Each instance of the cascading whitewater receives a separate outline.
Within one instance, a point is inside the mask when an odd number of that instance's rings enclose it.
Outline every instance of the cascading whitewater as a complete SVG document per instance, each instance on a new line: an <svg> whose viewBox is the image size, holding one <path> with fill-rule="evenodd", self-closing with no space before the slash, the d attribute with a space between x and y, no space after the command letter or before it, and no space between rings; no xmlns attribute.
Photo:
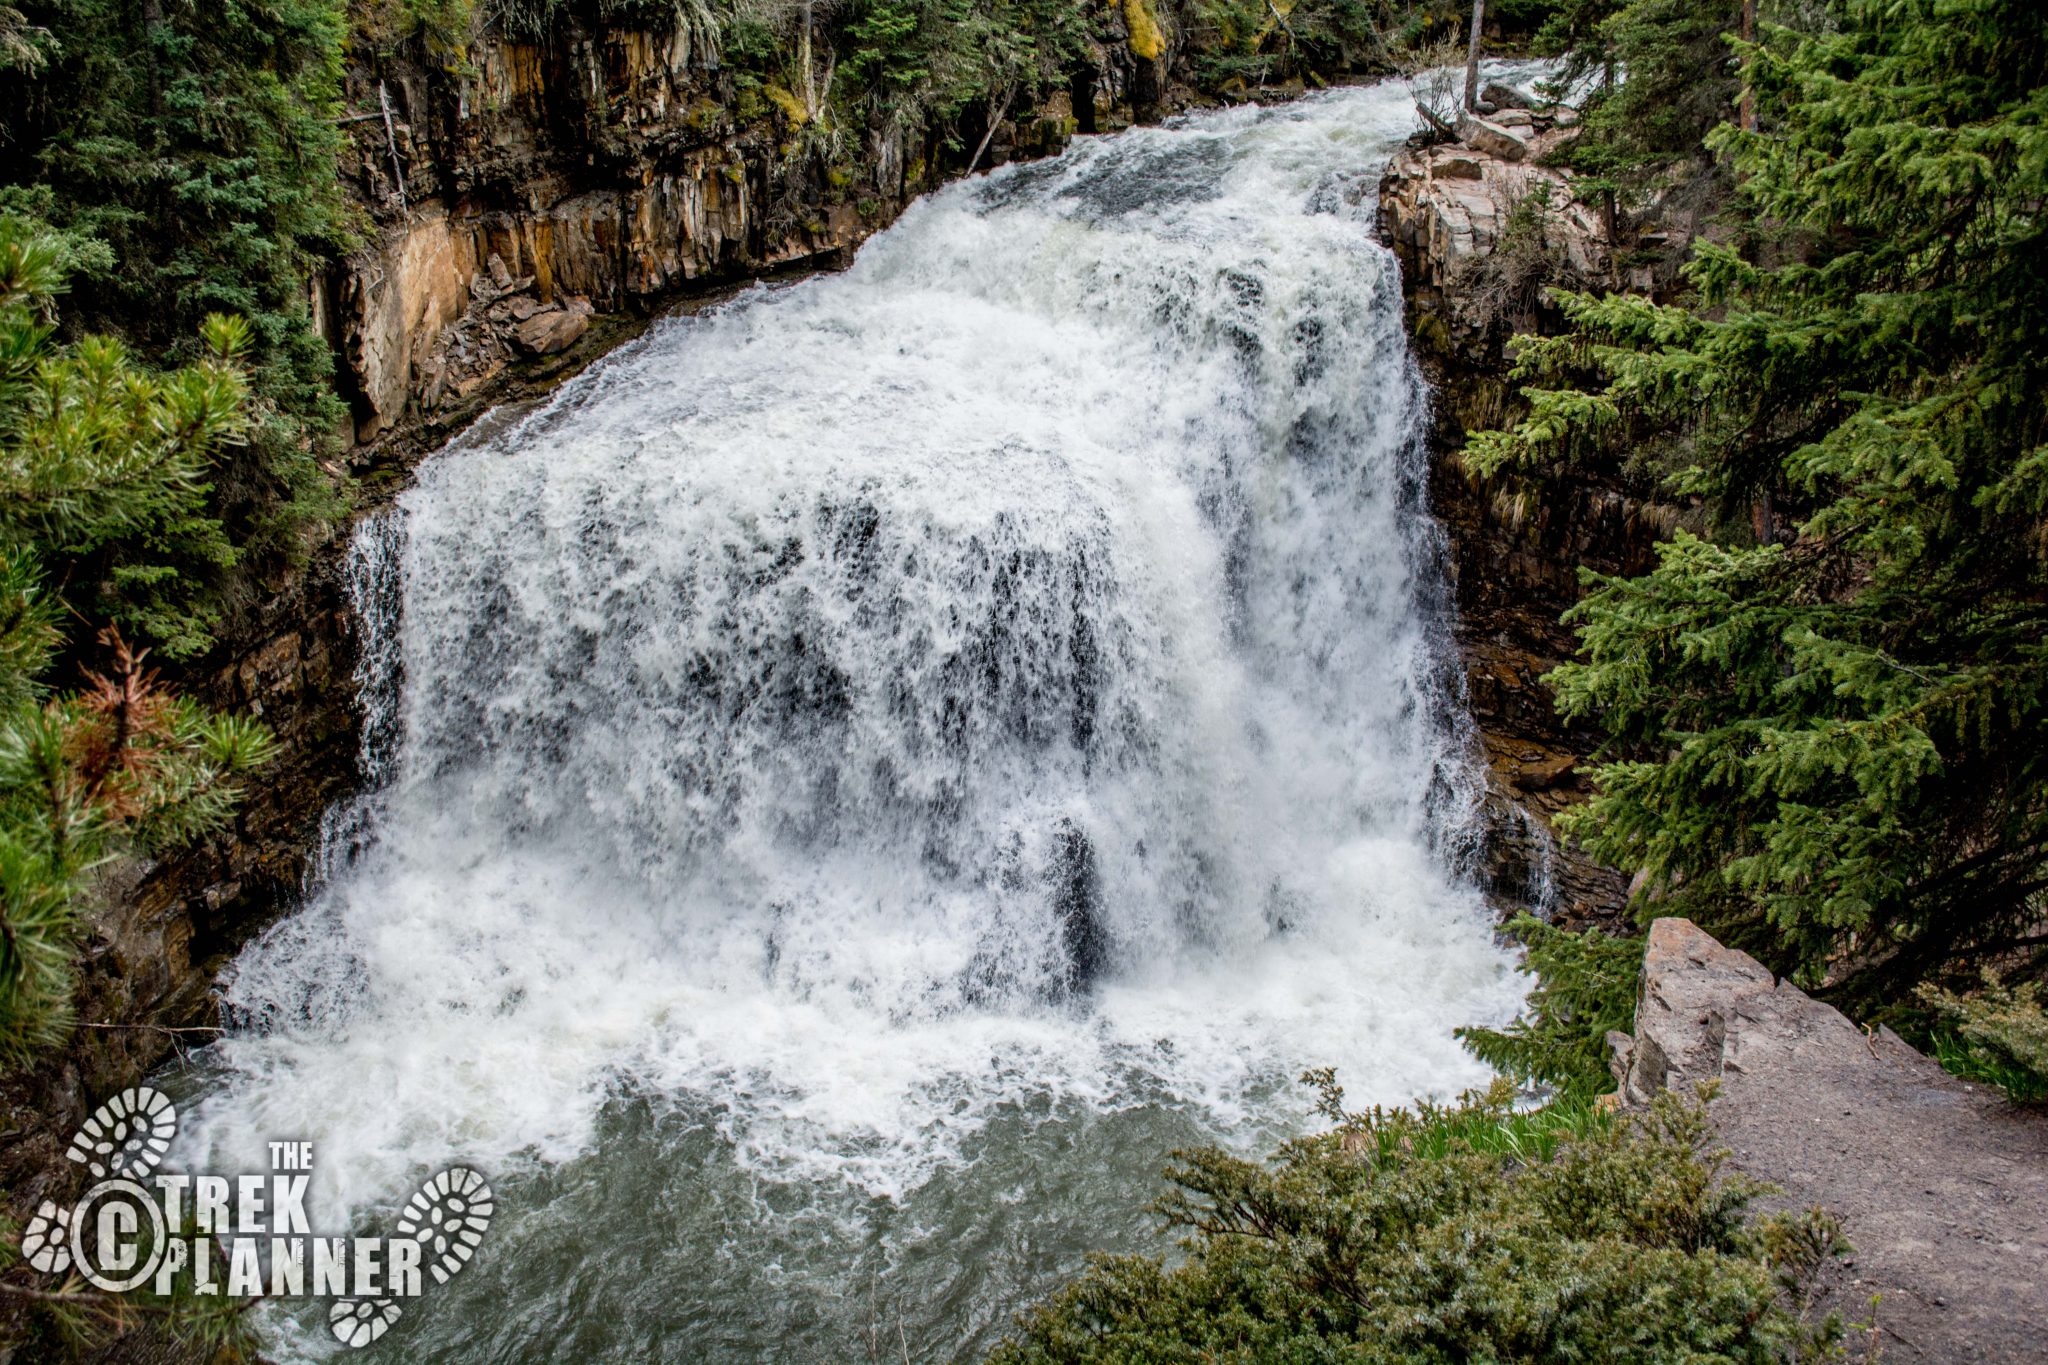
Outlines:
<svg viewBox="0 0 2048 1365"><path fill-rule="evenodd" d="M1138 131L935 194L866 246L852 269L663 324L533 414L492 424L429 461L396 511L363 527L351 569L365 617L371 794L329 823L323 887L237 961L226 987L232 1031L206 1058L191 1126L207 1160L252 1162L266 1138L318 1136L327 1206L370 1212L441 1163L530 1172L528 1237L539 1238L570 1170L608 1186L621 1105L667 1114L692 1143L633 1142L665 1190L713 1165L744 1178L754 1214L718 1224L725 1242L792 1219L826 1298L888 1207L918 1227L921 1193L980 1163L1052 1161L1135 1207L1168 1145L1060 1137L1079 1115L1162 1112L1219 1141L1251 1141L1300 1116L1293 1076L1332 1063L1360 1101L1398 1101L1480 1080L1450 1029L1512 1012L1518 988L1462 867L1477 790L1443 631L1439 550L1422 494L1424 394L1406 349L1395 268L1371 231L1377 171L1412 117L1398 84ZM976 1338L1093 1238L1078 1227L1054 1265L1016 1271L961 1328L936 1307L921 1320L936 1358ZM520 1186L501 1182L501 1290L518 1294ZM582 1297L554 1302L546 1331L584 1330ZM882 1267L900 1267L919 1237L892 1223ZM494 1336L475 1322L437 1348L449 1359Z"/></svg>

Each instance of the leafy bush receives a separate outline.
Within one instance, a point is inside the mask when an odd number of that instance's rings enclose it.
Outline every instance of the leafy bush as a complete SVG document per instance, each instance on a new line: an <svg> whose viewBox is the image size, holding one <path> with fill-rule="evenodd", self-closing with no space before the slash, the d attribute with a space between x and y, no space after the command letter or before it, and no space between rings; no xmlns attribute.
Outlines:
<svg viewBox="0 0 2048 1365"><path fill-rule="evenodd" d="M1170 1226L1186 1231L1186 1263L1173 1269L1153 1257L1104 1257L1032 1314L990 1358L998 1365L1048 1365L1052 1362L1328 1362L1574 1361L1640 1365L1783 1361L1826 1346L1836 1331L1831 1322L1809 1330L1786 1305L1784 1289L1838 1244L1832 1224L1817 1215L1750 1217L1760 1187L1723 1169L1723 1155L1709 1150L1704 1105L1664 1095L1649 1113L1587 1124L1559 1141L1550 1159L1505 1154L1492 1143L1515 1123L1504 1086L1449 1106L1347 1115L1333 1131L1285 1144L1268 1165L1209 1149L1182 1154L1169 1176L1176 1187L1158 1206Z"/></svg>
<svg viewBox="0 0 2048 1365"><path fill-rule="evenodd" d="M463 57L479 22L475 0L354 0L349 11L352 31L357 40L378 48L389 48L417 36L430 53L453 61Z"/></svg>
<svg viewBox="0 0 2048 1365"><path fill-rule="evenodd" d="M1361 0L1295 0L1290 4L1274 4L1264 0L1196 0L1189 43L1196 80L1208 90L1245 89L1308 74L1327 77L1351 70L1390 71L1403 64L1381 31L1383 26L1399 24L1388 5Z"/></svg>

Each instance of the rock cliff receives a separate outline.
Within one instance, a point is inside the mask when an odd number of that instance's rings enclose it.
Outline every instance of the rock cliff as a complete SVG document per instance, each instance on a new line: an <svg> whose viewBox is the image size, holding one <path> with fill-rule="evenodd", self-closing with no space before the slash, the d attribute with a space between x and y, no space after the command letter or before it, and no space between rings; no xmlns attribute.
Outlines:
<svg viewBox="0 0 2048 1365"><path fill-rule="evenodd" d="M1497 900L1509 906L1534 902L1546 891L1565 923L1618 919L1626 899L1626 880L1554 839L1550 818L1585 795L1577 770L1596 737L1559 720L1541 675L1572 656L1575 641L1558 619L1578 598L1580 570L1632 574L1648 567L1654 543L1676 524L1677 510L1568 471L1546 481L1540 496L1471 479L1459 458L1467 431L1496 425L1516 415L1508 341L1516 330L1547 330L1559 320L1542 293L1545 286L1613 284L1609 236L1599 216L1574 200L1570 173L1542 164L1576 122L1570 109L1536 106L1459 119L1460 141L1425 134L1387 167L1380 189L1381 234L1399 259L1417 353L1435 388L1431 496L1448 533L1469 699L1492 767L1487 873ZM1534 103L1496 85L1486 92L1494 104Z"/></svg>
<svg viewBox="0 0 2048 1365"><path fill-rule="evenodd" d="M523 358L556 355L577 344L592 313L641 315L674 295L783 270L835 263L865 236L890 222L909 200L962 169L966 154L947 126L900 127L868 135L857 174L802 154L810 123L801 99L761 100L743 111L729 75L705 51L693 50L689 30L586 29L570 9L542 42L486 34L472 45L461 71L446 71L409 49L397 55L371 52L348 74L352 153L342 170L376 226L375 241L347 258L316 285L316 311L341 360L342 384L352 403L358 463L369 462L395 432L411 444L436 441L498 395L495 384ZM1076 118L1071 93L1059 92L1038 108L1006 111L988 134L982 165L1056 151L1079 126L1096 126L1093 102ZM1103 53L1103 79L1088 86L1101 120L1129 119L1129 94L1138 62L1128 50ZM617 333L599 332L589 350L600 351Z"/></svg>

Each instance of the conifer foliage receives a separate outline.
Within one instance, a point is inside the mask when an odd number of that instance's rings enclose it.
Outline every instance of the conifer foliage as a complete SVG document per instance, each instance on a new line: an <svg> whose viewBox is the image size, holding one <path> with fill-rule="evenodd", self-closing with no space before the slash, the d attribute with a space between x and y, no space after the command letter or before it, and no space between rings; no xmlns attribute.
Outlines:
<svg viewBox="0 0 2048 1365"><path fill-rule="evenodd" d="M252 578L298 554L303 527L339 511L337 482L320 465L346 412L334 389L330 348L314 331L307 282L353 240L350 212L337 169L341 79L348 29L344 0L276 0L262 4L146 0L18 0L24 57L11 63L0 54L0 212L32 220L60 247L70 278L67 336L108 332L153 364L180 364L201 354L195 338L209 313L244 319L246 397L238 439L216 464L207 500L208 522L165 523L147 540L129 536L102 547L101 558L124 573L94 575L105 591L93 610L172 659L196 655ZM238 549L229 556L215 521Z"/></svg>
<svg viewBox="0 0 2048 1365"><path fill-rule="evenodd" d="M1541 1088L1566 1101L1586 1101L1612 1089L1607 1034L1632 1031L1646 940L1638 937L1612 937L1595 928L1574 933L1524 913L1505 926L1526 948L1522 971L1537 978L1521 1016L1502 1030L1474 1026L1456 1031L1469 1050L1502 1075L1525 1086Z"/></svg>
<svg viewBox="0 0 2048 1365"><path fill-rule="evenodd" d="M1565 296L1568 335L1523 339L1517 363L1532 408L1515 428L1475 436L1466 458L1488 476L1653 452L1668 491L1699 501L1709 525L1663 545L1655 571L1634 579L1596 578L1575 612L1583 658L1553 675L1564 711L1602 724L1610 737L1594 798L1570 824L1594 854L1638 873L1645 910L1689 915L1727 939L1866 1002L1904 982L1993 958L2038 976L2048 955L2048 405L2048 17L2023 0L1843 0L1806 32L1764 24L1744 55L1758 110L1757 132L1722 125L1709 140L1735 174L1751 231L1729 244L1702 243L1687 270L1693 296L1671 307L1632 297Z"/></svg>
<svg viewBox="0 0 2048 1365"><path fill-rule="evenodd" d="M79 689L53 696L47 686L69 605L48 580L53 565L73 571L95 548L117 540L142 539L171 523L220 529L198 515L211 462L223 441L243 431L248 385L239 362L250 335L241 321L214 315L203 324L204 359L167 375L143 372L114 341L95 337L58 349L47 316L63 283L58 242L0 217L0 1066L15 1066L64 1038L72 1016L80 919L91 872L122 846L174 844L219 826L233 810L239 776L269 757L272 742L261 728L170 695L114 625L103 628Z"/></svg>
<svg viewBox="0 0 2048 1365"><path fill-rule="evenodd" d="M1187 1236L1185 1264L1171 1268L1150 1257L1104 1257L1036 1312L991 1356L992 1365L1153 1365L1168 1362L1353 1362L1357 1365L1561 1361L1614 1365L1757 1365L1819 1356L1838 1335L1837 1323L1804 1324L1788 1309L1780 1289L1838 1246L1834 1226L1818 1214L1751 1217L1759 1187L1724 1167L1700 1104L1665 1094L1650 1112L1595 1125L1535 1161L1506 1152L1485 1136L1511 1120L1507 1089L1455 1105L1344 1115L1334 1130L1288 1143L1268 1165L1209 1149L1182 1154L1160 1212Z"/></svg>

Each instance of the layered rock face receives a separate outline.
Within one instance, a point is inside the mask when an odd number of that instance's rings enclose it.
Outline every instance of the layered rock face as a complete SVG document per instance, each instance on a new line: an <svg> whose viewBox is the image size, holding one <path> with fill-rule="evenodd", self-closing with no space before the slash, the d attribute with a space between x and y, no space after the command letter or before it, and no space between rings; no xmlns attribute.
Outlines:
<svg viewBox="0 0 2048 1365"><path fill-rule="evenodd" d="M1435 344L1462 347L1483 345L1497 318L1486 311L1496 301L1482 289L1484 267L1517 231L1532 238L1525 246L1545 256L1555 255L1569 279L1604 280L1610 273L1607 235L1596 213L1574 200L1571 173L1536 163L1573 133L1525 111L1510 111L1488 120L1467 114L1457 123L1463 142L1410 149L1391 163L1381 185L1381 221L1385 237L1400 259L1413 306L1435 318L1447 331Z"/></svg>
<svg viewBox="0 0 2048 1365"><path fill-rule="evenodd" d="M1511 108L1458 120L1464 140L1414 145L1388 165L1380 190L1381 235L1399 257L1417 351L1436 388L1431 500L1449 535L1469 698L1492 768L1487 876L1497 900L1511 906L1544 900L1569 924L1617 919L1626 900L1626 880L1561 843L1550 832L1550 818L1586 795L1576 771L1597 737L1558 719L1543 675L1572 656L1575 641L1558 619L1580 596L1579 572L1638 573L1650 566L1653 545L1676 525L1676 511L1566 471L1547 478L1539 496L1470 479L1459 460L1467 431L1512 421L1516 406L1504 346L1514 331L1542 330L1556 322L1540 292L1545 283L1604 285L1613 279L1608 235L1598 215L1573 199L1570 173L1539 163L1565 139L1576 119L1567 108ZM1534 103L1497 85L1486 92L1493 105Z"/></svg>
<svg viewBox="0 0 2048 1365"><path fill-rule="evenodd" d="M802 148L817 129L803 97L784 92L744 118L734 111L731 80L683 24L666 31L581 30L567 10L544 44L487 35L474 43L461 73L374 54L350 74L352 158L345 170L380 228L375 243L345 260L321 286L317 305L342 361L358 442L373 442L396 429L426 427L429 435L467 417L500 374L522 357L560 353L581 338L576 316L641 309L682 291L833 259L894 218L906 202L953 170L941 129L896 127L867 135L857 174L828 171ZM1067 93L990 128L982 165L1058 150L1079 124ZM1114 116L1136 60L1103 54L1104 117Z"/></svg>
<svg viewBox="0 0 2048 1365"><path fill-rule="evenodd" d="M1690 1093L1700 1082L1718 1083L1709 1113L1740 1169L1780 1188L1775 1204L1798 1209L1818 1204L1841 1222L1853 1254L1825 1265L1814 1288L1817 1314L1835 1310L1864 1329L1887 1361L2038 1362L2048 1335L2048 1133L2048 1122L2015 1109L1993 1092L1958 1079L1884 1029L1870 1033L1683 919L1665 918L1651 926L1634 1035L1609 1035L1625 1102L1641 1106L1662 1090Z"/></svg>

